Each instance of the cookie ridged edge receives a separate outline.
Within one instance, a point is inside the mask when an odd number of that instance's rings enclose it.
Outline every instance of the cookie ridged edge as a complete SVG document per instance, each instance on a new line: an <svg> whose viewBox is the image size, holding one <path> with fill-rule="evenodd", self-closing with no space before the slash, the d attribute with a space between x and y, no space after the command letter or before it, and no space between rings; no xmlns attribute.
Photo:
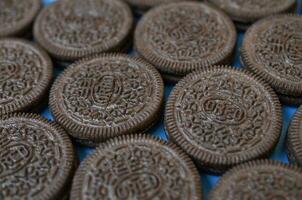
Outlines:
<svg viewBox="0 0 302 200"><path fill-rule="evenodd" d="M177 2L179 3L165 4L156 7L152 9L144 15L138 24L134 34L134 47L137 52L145 59L152 64L157 67L157 69L163 73L174 75L185 75L195 70L200 70L212 65L228 64L227 63L233 55L236 44L236 38L237 34L236 29L234 24L228 16L219 10L218 10L207 3L195 2ZM177 62L163 59L158 55L154 53L147 47L146 43L140 33L144 31L147 23L154 15L159 14L166 8L178 6L180 7L186 5L193 7L199 7L203 8L205 7L211 10L223 19L231 34L231 45L226 46L226 50L220 53L210 60L206 58L201 62Z"/></svg>
<svg viewBox="0 0 302 200"><path fill-rule="evenodd" d="M243 170L245 171L259 167L266 167L270 169L272 168L270 167L276 167L281 169L290 170L294 172L298 173L302 175L302 169L295 165L291 165L283 163L279 161L274 160L262 159L258 159L260 160L256 160L244 163L233 168L225 173L218 182L218 183L215 187L210 193L209 195L209 199L214 200L215 194L219 188L224 187L224 185L229 185L228 179L238 175L236 174Z"/></svg>
<svg viewBox="0 0 302 200"><path fill-rule="evenodd" d="M153 66L142 59L137 57L132 57L128 55L124 54L116 53L110 54L101 54L88 57L76 62L63 71L56 80L51 89L49 103L51 111L54 116L56 121L64 127L67 131L70 134L74 137L81 139L87 139L99 142L105 141L107 139L124 134L131 134L143 131L158 119L158 116L162 107L164 95L164 84L162 79L158 71ZM63 112L59 107L56 98L56 91L69 72L74 68L85 63L95 59L107 58L111 58L114 57L121 57L144 65L147 72L152 72L152 76L155 83L157 83L154 87L154 97L155 97L153 102L157 102L157 105L153 104L148 112L144 112L139 116L135 116L134 118L136 126L131 125L128 123L118 127L110 128L97 127L83 126L78 124L71 119L66 116L69 116ZM150 114L150 110L154 111Z"/></svg>
<svg viewBox="0 0 302 200"><path fill-rule="evenodd" d="M281 134L282 118L281 105L277 96L271 87L260 79L259 77L252 74L243 69L238 69L228 66L213 66L203 70L197 71L192 73L188 75L177 84L172 91L170 95L166 106L165 115L165 122L164 124L166 132L174 142L180 146L188 154L195 160L199 167L216 173L220 173L235 165L255 159L268 156L272 151L276 145ZM221 72L227 71L232 72L239 73L243 75L257 83L263 87L263 89L267 91L270 96L270 101L272 104L272 110L274 111L275 115L274 125L271 128L273 136L267 138L266 143L257 148L253 150L253 155L249 152L249 155L246 154L238 156L233 156L232 159L220 156L215 156L207 153L194 147L191 143L186 140L183 135L178 129L174 116L174 105L176 100L179 93L186 84L188 82L192 81L193 77L198 77L198 75L202 73L215 72Z"/></svg>
<svg viewBox="0 0 302 200"><path fill-rule="evenodd" d="M44 77L38 85L37 83L37 87L32 89L31 92L33 94L28 94L24 96L18 100L19 102L14 101L11 105L7 106L7 105L3 106L0 110L0 116L2 115L6 115L10 113L19 112L24 112L29 110L33 107L40 103L43 99L43 98L47 93L51 85L51 84L53 77L53 64L51 59L45 51L37 45L31 42L22 39L14 38L2 38L4 39L0 39L0 43L3 42L18 43L20 46L20 44L26 48L31 49L37 53L46 64L43 68L42 72Z"/></svg>
<svg viewBox="0 0 302 200"><path fill-rule="evenodd" d="M301 86L302 84L291 84L284 81L280 81L272 75L271 75L263 70L262 71L262 66L259 66L259 64L255 64L250 57L247 49L250 44L249 40L252 36L253 33L257 33L256 30L259 27L264 23L271 20L275 19L279 19L291 17L294 17L299 19L302 20L302 16L295 14L281 14L277 15L274 15L260 20L251 26L247 31L245 36L243 40L242 46L240 50L241 55L240 56L242 64L250 71L260 77L267 82L279 93L285 95L297 96L302 95L302 91Z"/></svg>
<svg viewBox="0 0 302 200"><path fill-rule="evenodd" d="M296 113L295 114L289 127L287 136L286 147L288 155L288 157L291 162L299 164L301 167L302 165L302 138L301 134L302 112L302 106L300 106L300 107Z"/></svg>
<svg viewBox="0 0 302 200"><path fill-rule="evenodd" d="M42 46L55 58L59 60L68 61L72 61L80 59L84 57L91 56L95 54L106 53L117 51L122 51L125 45L129 39L131 35L133 28L134 22L134 18L130 8L126 3L120 0L110 0L114 1L123 7L125 12L127 13L127 17L129 21L125 27L128 27L127 30L123 30L123 38L119 38L121 41L112 40L107 42L106 46L87 48L69 50L65 48L59 47L55 44L49 41L45 37L42 32L43 32L40 27L44 20L46 14L51 7L60 4L64 3L64 1L58 1L42 9L35 22L33 30L34 36L38 43Z"/></svg>
<svg viewBox="0 0 302 200"><path fill-rule="evenodd" d="M290 12L294 12L294 11L296 8L297 4L296 0L293 0L291 5L289 2L287 8L285 5L284 7L279 9L275 8L270 8L263 10L265 11L260 11L256 9L251 10L245 13L240 10L240 7L239 9L235 9L229 8L228 10L224 10L224 12L228 13L228 14L235 22L246 23L252 23L262 18L268 17L270 15L275 15ZM220 9L222 9L215 2L215 0L207 0L211 3ZM240 13L237 12L239 11Z"/></svg>
<svg viewBox="0 0 302 200"><path fill-rule="evenodd" d="M62 174L58 176L58 180L56 184L53 184L50 186L51 190L48 190L47 194L46 192L40 194L42 199L56 199L61 197L61 195L65 194L66 187L68 187L68 185L71 180L75 170L76 156L74 148L70 139L65 131L61 126L54 122L42 117L42 116L36 114L28 113L11 113L11 114L0 116L0 124L2 120L3 121L18 118L37 121L44 124L54 130L58 132L57 133L61 137L56 139L61 139L64 146L65 151L64 153L66 156L66 161L65 159L66 166L61 166L61 170L64 170L65 178Z"/></svg>
<svg viewBox="0 0 302 200"><path fill-rule="evenodd" d="M144 134L135 134L133 135L125 135L121 136L111 139L106 142L101 144L95 151L84 160L77 171L73 181L71 193L71 199L80 200L81 198L81 192L82 182L81 182L86 173L86 168L89 167L89 163L96 159L101 154L103 149L114 147L116 145L125 144L133 142L145 142L151 144L149 145L155 144L165 146L172 150L177 154L177 158L181 159L186 165L191 172L194 179L194 184L196 187L196 196L193 200L200 200L202 196L200 177L198 173L197 169L193 162L183 151L183 150L174 144L166 141L161 140L150 135Z"/></svg>
<svg viewBox="0 0 302 200"><path fill-rule="evenodd" d="M35 3L34 4L33 8L35 8L36 9L31 11L33 12L27 13L26 13L27 15L30 14L30 16L25 16L22 21L21 23L18 23L12 27L9 28L5 30L2 29L0 32L0 38L11 37L23 36L23 34L26 34L26 31L31 31L29 30L28 30L38 14L42 7L42 4L40 0L35 0L31 2ZM27 3L26 1L23 2ZM27 20L24 20L25 19Z"/></svg>

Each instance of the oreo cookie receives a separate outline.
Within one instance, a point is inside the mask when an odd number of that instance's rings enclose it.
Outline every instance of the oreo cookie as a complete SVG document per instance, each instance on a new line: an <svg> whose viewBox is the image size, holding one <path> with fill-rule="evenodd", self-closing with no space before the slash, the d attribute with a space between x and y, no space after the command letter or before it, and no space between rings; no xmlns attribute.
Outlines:
<svg viewBox="0 0 302 200"><path fill-rule="evenodd" d="M243 42L243 45L241 51L241 59L244 66L251 71L259 76L271 85L277 93L289 97L286 99L300 99L302 96L302 70L301 66L302 60L302 17L297 15L277 15L262 20L253 25L247 32Z"/></svg>
<svg viewBox="0 0 302 200"><path fill-rule="evenodd" d="M166 106L165 121L165 128L170 138L190 155L200 167L208 171L220 173L233 166L254 159L268 156L277 143L280 136L282 119L280 102L271 87L263 82L257 77L245 72L245 71L227 67L212 66L211 68L201 71L194 72L188 75L177 84L170 95Z"/></svg>
<svg viewBox="0 0 302 200"><path fill-rule="evenodd" d="M202 69L212 65L230 63L233 57L233 52L236 42L236 31L233 23L225 14L211 7L206 4L194 2L182 2L172 4L162 5L151 10L140 20L135 31L135 37L134 41L137 52L145 59L156 67L164 77L168 77L168 80L176 80L195 70Z"/></svg>
<svg viewBox="0 0 302 200"><path fill-rule="evenodd" d="M37 107L43 103L43 98L46 96L52 80L53 70L52 62L47 53L33 43L18 39L0 39L0 116L10 113L24 111L38 111Z"/></svg>
<svg viewBox="0 0 302 200"><path fill-rule="evenodd" d="M195 1L193 0L123 0L126 2L132 7L134 8L134 11L138 14L142 14L148 10L153 7L158 6L162 4L173 3L184 1Z"/></svg>
<svg viewBox="0 0 302 200"><path fill-rule="evenodd" d="M284 164L277 161L267 160L260 160L247 163L236 167L223 175L218 184L210 193L209 200L231 200L254 199L269 199L274 200L281 199L300 200L302 195L302 169L295 166Z"/></svg>
<svg viewBox="0 0 302 200"><path fill-rule="evenodd" d="M67 130L69 134L78 139L79 142L87 145L94 146L103 141L112 137L122 135L142 132L149 128L156 123L159 118L163 101L164 91L163 82L159 74L153 66L140 59L121 54L107 54L84 59L68 67L59 77L55 82L51 90L50 97L50 108L56 120Z"/></svg>
<svg viewBox="0 0 302 200"><path fill-rule="evenodd" d="M300 164L298 165L302 166L302 129L301 125L302 119L302 107L300 107L294 116L290 125L289 128L287 136L287 151L289 160L293 163Z"/></svg>
<svg viewBox="0 0 302 200"><path fill-rule="evenodd" d="M101 145L89 156L82 162L74 177L71 194L71 199L75 200L92 199L122 199L126 200L139 199L182 199L201 200L201 187L200 178L197 170L190 158L175 145L171 143L164 142L146 135L132 135L130 136L124 136L113 139Z"/></svg>
<svg viewBox="0 0 302 200"><path fill-rule="evenodd" d="M80 0L68 1L65 0L56 2L44 8L36 20L34 28L34 35L38 43L42 46L55 58L60 61L74 61L86 56L99 53L122 51L128 44L132 29L133 23L133 17L130 9L127 4L119 0L88 0L84 1Z"/></svg>
<svg viewBox="0 0 302 200"><path fill-rule="evenodd" d="M294 12L296 7L296 0L239 0L207 0L211 3L228 14L232 19L235 23L238 29L242 30L246 30L251 24L261 19L271 15L290 12Z"/></svg>
<svg viewBox="0 0 302 200"><path fill-rule="evenodd" d="M0 38L2 37L21 36L25 36L30 35L31 30L30 30L32 23L39 12L41 8L41 1L39 0L28 0L24 1L16 0L1 0L0 3L0 25L1 23L0 30Z"/></svg>
<svg viewBox="0 0 302 200"><path fill-rule="evenodd" d="M36 115L30 114L15 114L0 118L0 180L1 184L0 189L0 199L5 200L13 199L50 200L61 199L65 194L72 177L74 171L75 153L70 140L64 130L56 124Z"/></svg>

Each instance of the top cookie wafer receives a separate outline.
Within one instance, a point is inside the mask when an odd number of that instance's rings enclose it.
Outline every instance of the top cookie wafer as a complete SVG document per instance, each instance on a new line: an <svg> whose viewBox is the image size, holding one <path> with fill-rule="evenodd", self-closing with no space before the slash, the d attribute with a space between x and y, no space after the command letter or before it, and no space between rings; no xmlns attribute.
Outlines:
<svg viewBox="0 0 302 200"><path fill-rule="evenodd" d="M224 11L235 21L239 22L243 22L247 23L256 21L257 20L273 14L276 14L290 11L294 9L296 4L296 0L207 0Z"/></svg>
<svg viewBox="0 0 302 200"><path fill-rule="evenodd" d="M254 73L261 77L273 87L278 93L295 97L302 96L302 17L297 15L277 15L262 20L256 23L248 30L244 39L241 51L241 59L244 65L245 66Z"/></svg>
<svg viewBox="0 0 302 200"><path fill-rule="evenodd" d="M0 115L4 115L9 113L32 110L35 105L36 108L38 102L42 101L48 90L52 81L53 67L51 60L45 51L36 45L28 41L17 39L1 39L0 42Z"/></svg>
<svg viewBox="0 0 302 200"><path fill-rule="evenodd" d="M39 116L31 114L14 114L0 118L0 200L55 200L62 199L70 182L74 171L75 153L70 140L68 136L62 128L55 123L47 120Z"/></svg>
<svg viewBox="0 0 302 200"><path fill-rule="evenodd" d="M192 71L197 69L201 69L214 64L226 63L231 60L236 41L236 30L231 20L223 13L211 7L206 4L194 2L183 2L179 3L169 4L157 7L148 12L140 21L135 32L135 47L139 54L159 69L163 74L167 74L175 76L183 76Z"/></svg>
<svg viewBox="0 0 302 200"><path fill-rule="evenodd" d="M116 136L141 132L149 128L158 120L163 100L164 91L163 82L160 75L154 67L140 58L135 58L120 54L108 54L86 58L68 67L57 79L52 87L50 98L50 106L56 120L73 136L80 140L88 140L97 143Z"/></svg>
<svg viewBox="0 0 302 200"><path fill-rule="evenodd" d="M209 200L301 200L302 194L302 170L296 166L293 166L270 160L259 160L243 164L234 168L223 175L216 187L210 192Z"/></svg>
<svg viewBox="0 0 302 200"><path fill-rule="evenodd" d="M133 17L130 9L127 4L119 0L89 0L85 1L79 0L62 0L64 1L59 1L45 8L40 14L35 22L34 35L40 45L41 45L54 57L60 60L65 60L72 61L91 54L112 51L118 51L124 47L127 42L128 37L132 29L133 21Z"/></svg>
<svg viewBox="0 0 302 200"><path fill-rule="evenodd" d="M295 114L293 119L289 127L288 133L287 136L287 148L289 160L294 163L296 163L302 166L302 105Z"/></svg>
<svg viewBox="0 0 302 200"><path fill-rule="evenodd" d="M130 136L119 137L102 144L88 157L84 160L76 173L73 183L71 195L70 199L77 200L103 199L114 200L201 200L201 190L200 179L196 168L190 159L180 148L173 144L156 139L146 135L128 135Z"/></svg>
<svg viewBox="0 0 302 200"><path fill-rule="evenodd" d="M213 66L206 70L197 71L188 75L177 84L170 95L166 106L165 121L165 127L171 139L184 149L188 154L192 156L201 167L216 172L220 172L240 163L269 155L277 143L280 136L281 128L281 107L276 95L270 86L262 81L257 77L238 69L233 69L229 67L223 67Z"/></svg>
<svg viewBox="0 0 302 200"><path fill-rule="evenodd" d="M30 27L34 19L38 13L41 7L41 3L40 0L1 0L0 3L0 37L17 36L21 36L25 34L26 34L26 32Z"/></svg>

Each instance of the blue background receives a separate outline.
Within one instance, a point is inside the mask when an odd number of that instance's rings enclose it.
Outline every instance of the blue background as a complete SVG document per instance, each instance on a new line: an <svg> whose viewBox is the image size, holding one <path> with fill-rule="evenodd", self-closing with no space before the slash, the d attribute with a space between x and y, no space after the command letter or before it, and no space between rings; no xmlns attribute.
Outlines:
<svg viewBox="0 0 302 200"><path fill-rule="evenodd" d="M279 143L270 157L270 159L279 160L286 163L288 162L287 156L284 150L284 142L288 126L293 116L297 109L296 107L283 106L283 125L281 138ZM215 185L218 180L219 180L219 176L208 174L202 171L200 171L201 178L203 190L204 199L206 199L209 192ZM163 118L161 122L156 125L153 129L149 131L151 134L166 140L167 136L164 131L163 124ZM236 67L241 67L239 56L239 49L241 45L244 34L245 33L239 32L237 42L236 55L235 59L232 65ZM84 147L77 144L76 143L76 147L79 158L82 160L93 151L93 148ZM53 120L53 117L47 107L41 114L48 119ZM165 98L166 100L172 89L173 85L165 85ZM302 0L298 0L298 8L299 8L297 12L301 14L301 6ZM43 0L44 4L47 5L56 0ZM63 70L59 68L55 68L55 74L58 74Z"/></svg>

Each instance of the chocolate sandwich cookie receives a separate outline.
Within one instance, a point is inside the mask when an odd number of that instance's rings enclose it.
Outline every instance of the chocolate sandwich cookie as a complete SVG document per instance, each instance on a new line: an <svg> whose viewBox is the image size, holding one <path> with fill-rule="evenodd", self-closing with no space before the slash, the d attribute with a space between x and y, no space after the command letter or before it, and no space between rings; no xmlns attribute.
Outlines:
<svg viewBox="0 0 302 200"><path fill-rule="evenodd" d="M129 136L124 136L113 139L101 145L89 156L83 161L77 171L73 182L71 194L71 199L75 200L98 199L121 199L126 200L143 199L147 200L156 199L166 200L177 199L202 200L200 178L197 170L190 158L178 147L174 144L162 141L146 135L131 135Z"/></svg>
<svg viewBox="0 0 302 200"><path fill-rule="evenodd" d="M138 14L142 14L149 9L153 7L157 6L161 4L174 3L184 1L195 1L193 0L123 0L126 2L132 7L133 7L136 13Z"/></svg>
<svg viewBox="0 0 302 200"><path fill-rule="evenodd" d="M66 188L71 180L74 170L75 153L70 140L64 130L59 126L53 122L48 121L39 116L31 114L14 114L0 117L0 200L7 200L28 199L33 200L57 200L62 198L66 192Z"/></svg>
<svg viewBox="0 0 302 200"><path fill-rule="evenodd" d="M243 164L234 168L222 176L216 187L210 192L209 200L241 200L245 199L256 200L300 200L302 195L302 169L295 166L284 164L277 161L267 160L259 160Z"/></svg>
<svg viewBox="0 0 302 200"><path fill-rule="evenodd" d="M30 30L32 23L37 15L41 8L41 1L39 0L28 0L24 1L16 0L1 0L0 3L0 38L2 37L17 36L21 36L30 35L31 30Z"/></svg>
<svg viewBox="0 0 302 200"><path fill-rule="evenodd" d="M302 21L302 17L297 15L277 15L262 20L253 25L246 33L241 51L241 59L244 66L251 71L259 76L267 82L274 88L276 92L284 96L288 96L291 100L294 96L297 99L302 98Z"/></svg>
<svg viewBox="0 0 302 200"><path fill-rule="evenodd" d="M71 135L79 140L79 142L93 146L100 142L115 136L141 132L151 127L159 118L163 101L163 82L159 74L153 66L139 58L132 58L129 56L121 54L107 54L84 59L68 67L59 78L55 81L50 94L50 107L55 118Z"/></svg>
<svg viewBox="0 0 302 200"><path fill-rule="evenodd" d="M42 49L30 42L18 39L1 39L0 42L0 116L9 113L21 111L31 111L39 106L36 104L41 104L45 95L46 96L52 80L53 68L51 60L47 54Z"/></svg>
<svg viewBox="0 0 302 200"><path fill-rule="evenodd" d="M289 127L288 133L287 136L287 151L289 159L291 162L299 164L301 167L302 165L302 125L301 127L302 121L302 106L301 106L296 113L293 118Z"/></svg>
<svg viewBox="0 0 302 200"><path fill-rule="evenodd" d="M166 106L165 121L165 127L166 131L172 140L186 151L196 162L202 168L214 172L221 172L234 165L254 159L267 156L272 151L279 139L281 128L281 107L278 98L270 86L259 80L259 78L244 71L228 67L216 66L210 68L202 71L194 72L188 75L177 84L170 95Z"/></svg>
<svg viewBox="0 0 302 200"><path fill-rule="evenodd" d="M44 9L37 18L34 28L34 35L39 44L45 48L55 59L62 61L73 61L89 55L106 52L113 52L120 51L128 45L128 41L132 30L133 22L133 17L130 9L127 4L119 0L88 0L84 1L80 0L72 0L74 1L62 0L54 3Z"/></svg>
<svg viewBox="0 0 302 200"><path fill-rule="evenodd" d="M136 29L134 41L137 52L150 63L157 67L164 77L175 77L178 79L191 72L198 69L203 69L209 66L217 64L228 64L233 56L233 52L236 42L236 31L233 23L225 14L211 7L206 4L194 2L181 2L166 5L162 5L151 10L140 20Z"/></svg>
<svg viewBox="0 0 302 200"><path fill-rule="evenodd" d="M262 18L264 18L270 15L290 12L294 12L296 7L296 0L208 0L208 1L228 14L232 19L240 30L245 30L253 23Z"/></svg>

